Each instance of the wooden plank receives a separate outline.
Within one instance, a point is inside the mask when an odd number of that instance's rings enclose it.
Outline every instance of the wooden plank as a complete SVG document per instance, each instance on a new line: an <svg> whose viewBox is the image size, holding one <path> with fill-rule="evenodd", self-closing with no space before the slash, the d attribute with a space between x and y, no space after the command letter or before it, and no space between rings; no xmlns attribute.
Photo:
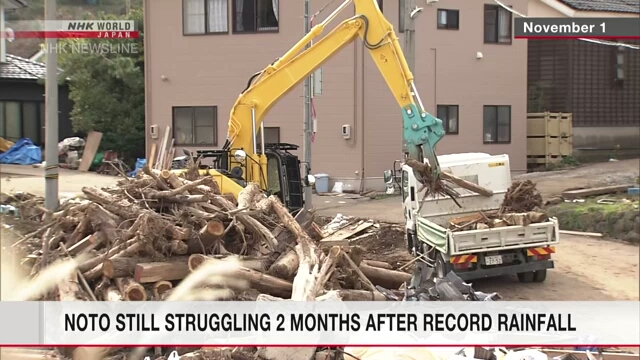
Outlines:
<svg viewBox="0 0 640 360"><path fill-rule="evenodd" d="M351 236L356 234L374 225L374 223L370 221L367 221L344 228L325 238L320 241L321 245L326 245L332 242L340 242L346 239Z"/></svg>
<svg viewBox="0 0 640 360"><path fill-rule="evenodd" d="M575 231L565 230L559 230L560 235L561 234L570 235L582 236L597 237L601 237L604 235L600 233L588 232Z"/></svg>
<svg viewBox="0 0 640 360"><path fill-rule="evenodd" d="M151 169L155 168L153 166L155 162L156 153L157 149L157 144L155 143L153 143L151 147L150 155L147 161L147 163L149 168Z"/></svg>
<svg viewBox="0 0 640 360"><path fill-rule="evenodd" d="M161 170L164 163L164 159L169 139L169 138L171 127L167 125L160 148L158 150L158 158L155 165L156 169Z"/></svg>
<svg viewBox="0 0 640 360"><path fill-rule="evenodd" d="M100 132L91 131L88 135L84 149L82 159L79 168L80 171L87 172L90 168L93 161L97 153L103 134Z"/></svg>
<svg viewBox="0 0 640 360"><path fill-rule="evenodd" d="M591 188L576 190L564 191L562 194L563 197L567 199L573 199L591 196L601 195L627 191L627 189L634 186L633 184L629 184L625 185L619 185L600 187Z"/></svg>

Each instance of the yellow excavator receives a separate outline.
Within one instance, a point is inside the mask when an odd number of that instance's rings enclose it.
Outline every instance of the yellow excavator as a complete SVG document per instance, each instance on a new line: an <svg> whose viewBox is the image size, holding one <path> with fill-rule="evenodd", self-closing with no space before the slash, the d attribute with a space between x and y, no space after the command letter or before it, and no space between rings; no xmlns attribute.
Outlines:
<svg viewBox="0 0 640 360"><path fill-rule="evenodd" d="M423 162L428 159L435 180L439 177L440 171L435 152L435 146L445 133L441 120L426 112L415 87L413 75L408 66L393 27L380 10L376 0L346 0L322 22L318 24L285 54L263 70L251 76L245 89L239 96L230 113L227 139L222 149L197 151L196 155L202 158L213 158L213 165L201 170L201 173L213 176L219 184L223 193L231 193L237 196L248 182L257 183L267 193L277 195L292 213L304 206L303 188L310 185L309 166L305 178L300 177L300 160L290 152L299 149L297 145L280 143L276 144L264 144L263 120L274 104L339 51L358 37L362 39L393 95L401 108L404 128L404 138L407 145L407 157ZM306 45L322 34L329 23L352 2L355 6L355 16L343 21L324 37L305 50ZM258 149L256 136L258 132L263 135Z"/></svg>

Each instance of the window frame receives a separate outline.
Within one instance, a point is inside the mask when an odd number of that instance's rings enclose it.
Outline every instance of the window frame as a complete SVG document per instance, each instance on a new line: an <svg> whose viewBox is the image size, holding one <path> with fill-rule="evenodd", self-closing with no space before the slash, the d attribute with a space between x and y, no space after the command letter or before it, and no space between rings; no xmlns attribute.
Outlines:
<svg viewBox="0 0 640 360"><path fill-rule="evenodd" d="M483 125L482 129L483 143L486 144L511 144L512 136L512 105L483 105ZM495 108L495 115L496 113L495 122L495 141L487 141L485 137L486 129L485 125L487 120L484 114L487 107L491 107ZM508 108L509 112L508 125L509 136L507 141L500 141L498 135L500 126L506 125L500 125L499 114L499 108Z"/></svg>
<svg viewBox="0 0 640 360"><path fill-rule="evenodd" d="M14 100L7 99L3 100L0 100L0 108L2 120L0 124L1 127L0 132L0 136L6 139L14 142L25 137L25 128L24 124L25 104L36 104L36 111L38 134L38 138L36 139L29 137L35 145L40 146L44 145L46 133L44 133L45 119L45 112L43 111L44 101L30 100ZM19 128L20 137L17 139L8 137L6 133L7 118L6 109L6 102L17 103L19 110Z"/></svg>
<svg viewBox="0 0 640 360"><path fill-rule="evenodd" d="M275 33L280 33L280 20L281 22L280 13L280 1L278 1L278 14L277 18L278 24L277 29L272 29L260 30L257 24L258 20L257 13L257 9L258 7L257 2L262 0L249 0L254 2L255 9L256 13L254 13L255 29L257 30L249 31L244 30L242 31L236 31L236 8L237 4L236 1L232 1L231 12L231 33L240 35L243 34L252 34Z"/></svg>
<svg viewBox="0 0 640 360"><path fill-rule="evenodd" d="M218 106L208 105L200 105L196 106L172 106L172 117L171 121L172 129L172 135L174 139L177 139L176 132L176 118L175 113L177 109L191 109L192 113L191 116L191 125L192 137L194 142L190 143L181 143L176 141L174 145L181 146L218 146ZM195 135L196 131L195 118L195 110L198 108L212 108L214 113L214 123L212 126L214 134L213 135L213 143L195 143L196 136Z"/></svg>
<svg viewBox="0 0 640 360"><path fill-rule="evenodd" d="M270 130L276 129L277 131L278 143L280 143L281 139L281 128L280 126L274 127L268 127L264 126L265 132L265 136L266 134L266 129L272 129ZM261 129L258 129L258 131L256 134L256 147L259 152L261 149L261 135L260 133ZM271 143L266 143L269 144Z"/></svg>
<svg viewBox="0 0 640 360"><path fill-rule="evenodd" d="M445 129L445 134L448 135L457 135L459 134L460 122L460 114L459 105L449 104L438 104L436 107L436 115L440 116L439 115L441 106L442 107L446 109L447 118L443 119L439 117L438 118L443 121L443 125ZM455 132L451 131L450 132L449 121L449 112L451 107L455 107L456 108L457 116L457 127Z"/></svg>
<svg viewBox="0 0 640 360"><path fill-rule="evenodd" d="M437 29L440 30L459 30L460 24L460 11L456 9L442 9L438 8L436 12L437 19L436 20ZM452 14L456 14L457 19L456 23L456 27L451 27L450 25L449 16ZM447 19L447 23L445 24L441 24L440 21L440 16L441 12L445 12Z"/></svg>
<svg viewBox="0 0 640 360"><path fill-rule="evenodd" d="M484 4L483 21L483 38L484 44L503 45L511 45L513 41L513 14L499 5L489 4ZM509 41L500 42L500 28L499 23L500 11L506 11L509 16ZM495 25L495 41L487 41L487 11L495 9L495 19L494 17ZM511 8L513 6L508 6Z"/></svg>
<svg viewBox="0 0 640 360"><path fill-rule="evenodd" d="M227 27L226 31L210 31L209 17L209 7L208 5L210 0L204 0L204 14L205 28L204 32L200 33L186 33L185 24L185 13L186 5L185 5L188 0L182 0L182 36L195 36L218 35L228 35L230 28L228 19L229 17L229 0L225 0L227 3Z"/></svg>

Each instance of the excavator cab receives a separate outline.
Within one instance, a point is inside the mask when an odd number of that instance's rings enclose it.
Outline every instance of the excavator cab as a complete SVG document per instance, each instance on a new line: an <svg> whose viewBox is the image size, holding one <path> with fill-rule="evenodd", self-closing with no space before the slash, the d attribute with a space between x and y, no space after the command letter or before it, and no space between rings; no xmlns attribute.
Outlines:
<svg viewBox="0 0 640 360"><path fill-rule="evenodd" d="M267 180L268 186L267 193L278 196L285 206L293 213L303 208L304 202L304 186L300 172L300 161L297 156L289 152L299 149L298 145L283 143L276 143L272 144L265 144L265 154L267 158Z"/></svg>
<svg viewBox="0 0 640 360"><path fill-rule="evenodd" d="M268 187L266 191L267 195L276 195L293 214L304 207L304 187L310 184L303 183L300 171L300 161L297 156L289 152L299 149L298 145L283 143L265 144L265 154L267 158L267 173L259 176L266 176ZM253 158L240 162L234 161L230 162L230 150L218 149L209 150L199 150L194 153L184 149L185 155L192 156L194 161L198 158L211 160L213 165L200 165L200 170L213 169L243 187L247 185L246 172L246 161L257 161Z"/></svg>

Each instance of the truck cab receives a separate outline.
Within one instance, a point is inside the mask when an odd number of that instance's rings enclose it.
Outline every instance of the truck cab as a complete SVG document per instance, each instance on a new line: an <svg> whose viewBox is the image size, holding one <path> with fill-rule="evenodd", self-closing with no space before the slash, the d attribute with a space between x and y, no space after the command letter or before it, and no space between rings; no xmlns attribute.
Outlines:
<svg viewBox="0 0 640 360"><path fill-rule="evenodd" d="M557 219L551 217L547 222L531 224L526 226L509 226L463 231L451 231L449 224L450 219L468 217L472 218L483 212L498 210L511 183L509 160L508 155L491 155L483 153L464 153L438 156L438 160L443 171L448 171L459 177L493 191L494 195L490 197L483 196L453 185L454 189L461 195L456 199L461 208L451 198L434 196L424 198L423 191L419 191L421 185L415 177L412 168L402 164L400 182L405 220L405 237L408 250L415 256L420 257L418 271L435 271L436 276L443 277L452 270L464 280L468 280L512 274L516 274L521 282L544 282L547 270L554 267L551 257L559 240L559 231Z"/></svg>

